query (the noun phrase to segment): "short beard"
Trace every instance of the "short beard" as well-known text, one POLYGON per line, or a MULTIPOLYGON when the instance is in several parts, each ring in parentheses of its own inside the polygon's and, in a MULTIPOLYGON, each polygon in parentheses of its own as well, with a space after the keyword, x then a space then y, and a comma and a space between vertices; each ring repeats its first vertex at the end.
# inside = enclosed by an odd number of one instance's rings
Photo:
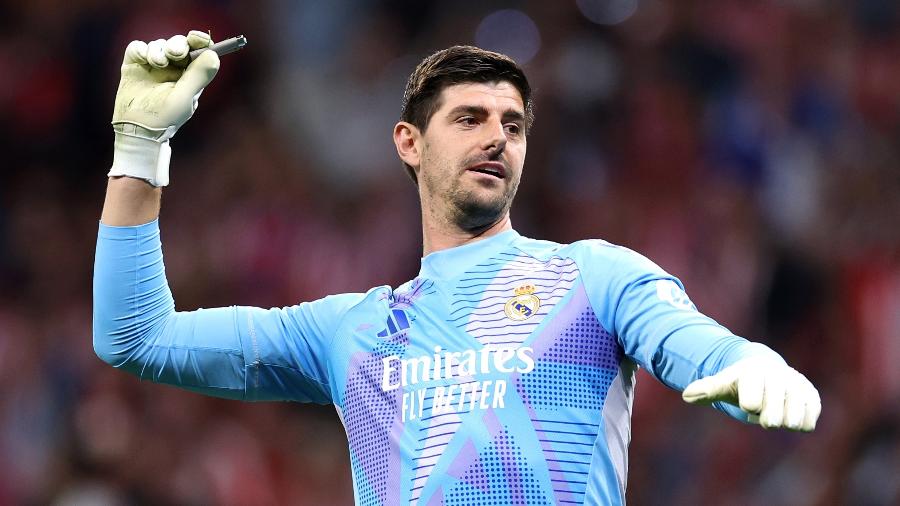
MULTIPOLYGON (((447 173, 451 171, 442 171, 432 172, 427 175, 423 171, 420 175, 420 184, 425 186, 433 197, 440 195, 448 205, 448 209, 440 210, 433 208, 429 210, 433 216, 466 232, 477 234, 489 228, 498 222, 508 213, 513 199, 517 191, 519 181, 515 181, 506 192, 498 197, 483 201, 475 197, 475 192, 462 189, 460 180, 461 174, 455 172, 453 181, 446 187, 447 181, 442 181, 434 177, 434 174, 447 173)), ((483 156, 476 159, 464 160, 462 167, 471 166, 480 161, 485 161, 483 156)), ((502 150, 486 159, 493 160, 502 154, 502 150)), ((511 177, 511 172, 507 166, 507 177, 511 177)), ((437 202, 432 202, 433 207, 437 202)))
POLYGON ((457 187, 451 188, 447 196, 448 202, 451 203, 449 221, 462 230, 476 233, 489 228, 503 218, 508 212, 517 189, 517 183, 501 196, 484 201, 475 197, 472 192, 462 190, 457 187))

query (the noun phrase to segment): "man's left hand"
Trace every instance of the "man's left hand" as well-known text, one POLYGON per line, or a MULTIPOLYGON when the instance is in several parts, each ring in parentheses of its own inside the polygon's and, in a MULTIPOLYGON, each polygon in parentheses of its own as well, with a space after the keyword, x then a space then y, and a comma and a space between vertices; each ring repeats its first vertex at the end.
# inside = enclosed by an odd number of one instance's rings
POLYGON ((766 357, 750 357, 741 360, 713 375, 691 382, 681 394, 686 402, 694 404, 709 404, 720 401, 735 405, 750 414, 749 422, 758 423, 765 428, 784 428, 806 432, 813 431, 821 411, 821 401, 818 391, 806 377, 781 361, 766 357))

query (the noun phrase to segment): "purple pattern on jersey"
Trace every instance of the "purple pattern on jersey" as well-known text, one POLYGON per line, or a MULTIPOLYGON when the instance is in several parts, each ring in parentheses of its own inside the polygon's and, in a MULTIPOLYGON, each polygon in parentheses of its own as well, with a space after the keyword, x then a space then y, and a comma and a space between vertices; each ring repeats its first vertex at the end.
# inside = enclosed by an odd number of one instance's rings
MULTIPOLYGON (((560 437, 557 431, 550 428, 561 429, 570 429, 574 426, 568 422, 540 421, 540 417, 531 406, 527 406, 527 410, 531 418, 543 452, 546 459, 555 497, 557 503, 566 504, 583 502, 587 466, 590 461, 591 445, 583 446, 579 444, 572 444, 568 445, 556 443, 554 437, 560 437), (588 464, 582 461, 586 457, 588 464)), ((573 427, 588 430, 592 428, 590 424, 577 424, 573 427)), ((596 431, 599 426, 594 425, 592 430, 596 431)))
MULTIPOLYGON (((429 281, 423 282, 417 279, 413 281, 408 291, 390 294, 389 312, 384 329, 377 333, 378 343, 371 353, 359 352, 351 357, 344 396, 343 415, 351 453, 355 459, 353 472, 358 483, 358 503, 386 505, 399 504, 400 462, 399 443, 404 428, 400 408, 403 392, 402 388, 387 392, 382 390, 383 359, 390 355, 403 356, 409 343, 408 332, 411 319, 407 311, 415 300, 428 293, 433 284, 429 281)), ((400 371, 395 369, 390 374, 390 383, 400 383, 400 371)))
MULTIPOLYGON (((616 341, 598 322, 579 278, 578 269, 570 259, 552 258, 545 262, 521 254, 505 258, 506 262, 496 275, 479 271, 498 259, 491 259, 484 265, 473 268, 458 285, 454 295, 455 307, 451 307, 451 321, 484 345, 529 346, 534 350, 535 370, 525 375, 515 374, 511 377, 536 430, 542 450, 548 462, 556 501, 580 503, 584 501, 593 444, 599 434, 599 419, 606 393, 617 371, 622 354, 616 341), (521 321, 513 321, 504 314, 504 304, 516 295, 515 288, 530 285, 541 303, 534 315, 521 321), (586 420, 584 424, 571 423, 573 407, 576 421, 586 420), (546 324, 537 336, 531 336, 541 324, 546 324), (557 307, 568 294, 572 294, 563 307, 557 307)), ((532 473, 508 429, 502 425, 492 409, 481 417, 493 443, 474 455, 475 447, 465 447, 452 464, 453 475, 464 484, 481 493, 478 501, 487 501, 489 497, 501 504, 543 503, 546 498, 525 487, 532 473), (460 479, 461 468, 468 464, 468 468, 460 479)), ((463 504, 475 498, 466 495, 465 488, 454 487, 447 495, 448 504, 463 504)))
POLYGON ((534 472, 528 467, 527 460, 523 455, 519 445, 507 427, 502 426, 494 414, 485 414, 484 420, 491 428, 492 436, 491 443, 486 446, 471 464, 458 483, 445 493, 445 503, 449 506, 469 506, 473 504, 498 505, 548 504, 549 502, 544 492, 538 485, 534 472))
POLYGON ((549 467, 556 502, 584 502, 587 474, 593 454, 593 446, 599 435, 600 419, 607 392, 618 371, 624 353, 617 341, 597 320, 583 286, 578 284, 570 298, 532 343, 536 363, 535 370, 526 375, 514 375, 513 380, 531 419, 549 467))
POLYGON ((446 447, 456 435, 456 430, 462 423, 459 414, 453 412, 440 415, 432 416, 427 421, 428 425, 419 429, 419 434, 424 435, 420 440, 422 448, 417 450, 418 456, 413 459, 415 475, 413 479, 410 498, 411 502, 418 500, 424 487, 422 481, 427 479, 431 476, 433 469, 438 463, 446 447))
POLYGON ((503 427, 500 421, 497 417, 493 409, 488 409, 482 416, 482 421, 484 425, 487 429, 493 440, 503 431, 503 427))
POLYGON ((536 359, 541 359, 564 364, 578 364, 617 370, 624 352, 611 334, 602 327, 593 311, 583 284, 579 284, 573 291, 572 297, 532 343, 536 359))
POLYGON ((442 490, 439 488, 431 497, 428 502, 426 506, 444 506, 444 499, 442 490))
MULTIPOLYGON (((401 414, 398 407, 402 390, 384 392, 380 387, 382 368, 382 358, 391 353, 387 351, 372 353, 358 353, 353 355, 349 369, 343 410, 351 454, 355 457, 354 473, 358 482, 367 486, 360 486, 358 501, 363 504, 398 504, 398 499, 393 491, 398 489, 400 476, 399 439, 402 431, 401 414)), ((399 371, 392 374, 391 381, 399 381, 399 371)))
POLYGON ((451 464, 448 469, 448 474, 467 483, 474 488, 478 488, 483 492, 488 492, 487 488, 488 484, 483 467, 479 465, 479 454, 473 442, 469 439, 458 453, 451 464))
POLYGON ((501 463, 503 474, 509 487, 510 497, 511 504, 526 504, 523 499, 522 478, 519 467, 520 461, 522 461, 521 454, 516 446, 512 446, 511 437, 507 437, 507 432, 501 423, 493 409, 489 409, 482 417, 483 422, 488 430, 495 445, 497 452, 502 456, 501 463), (517 455, 521 456, 518 459, 513 457, 517 455))

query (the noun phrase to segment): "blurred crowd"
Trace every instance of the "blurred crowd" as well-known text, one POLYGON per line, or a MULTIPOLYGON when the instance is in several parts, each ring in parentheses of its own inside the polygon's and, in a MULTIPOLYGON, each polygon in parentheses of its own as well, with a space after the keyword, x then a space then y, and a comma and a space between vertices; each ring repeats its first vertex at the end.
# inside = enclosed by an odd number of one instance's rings
POLYGON ((215 40, 244 33, 251 42, 243 51, 223 58, 221 73, 203 95, 196 115, 173 139, 172 184, 164 193, 161 221, 168 276, 179 310, 228 305, 279 306, 411 279, 418 272, 421 244, 417 196, 389 141, 406 77, 420 58, 451 44, 470 43, 508 53, 522 62, 536 90, 536 120, 512 223, 523 235, 560 241, 601 238, 639 250, 682 280, 699 308, 740 335, 766 343, 817 384, 825 406, 817 430, 810 435, 767 431, 735 422, 710 409, 690 407, 643 372, 638 380, 628 482, 629 504, 900 505, 900 5, 891 0, 671 0, 465 1, 461 0, 193 1, 42 0, 0 3, 0 140, 4 162, 0 206, 0 504, 353 504, 345 435, 333 408, 285 403, 248 404, 210 399, 139 381, 98 361, 91 347, 91 284, 93 251, 113 139, 109 123, 122 53, 128 41, 210 29, 215 40))

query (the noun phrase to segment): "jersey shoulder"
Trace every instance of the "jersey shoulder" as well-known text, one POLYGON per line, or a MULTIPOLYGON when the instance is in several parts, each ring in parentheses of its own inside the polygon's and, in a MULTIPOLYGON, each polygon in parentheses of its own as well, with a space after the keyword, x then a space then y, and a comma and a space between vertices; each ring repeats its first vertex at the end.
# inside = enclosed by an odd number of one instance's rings
POLYGON ((628 248, 600 239, 587 239, 569 243, 559 243, 551 241, 522 237, 514 244, 520 251, 542 261, 555 257, 572 259, 583 273, 611 274, 615 275, 647 273, 658 274, 666 274, 659 266, 644 256, 628 248))
POLYGON ((337 312, 344 313, 358 307, 385 297, 389 297, 391 292, 391 286, 375 286, 364 292, 347 293, 328 295, 318 301, 329 305, 337 312))
POLYGON ((387 301, 391 296, 391 288, 387 286, 376 286, 363 293, 346 293, 329 295, 310 302, 305 302, 293 307, 284 308, 289 316, 295 321, 300 328, 312 329, 312 334, 320 336, 321 342, 325 345, 329 345, 348 320, 354 320, 367 313, 378 312, 381 307, 387 305, 387 301))
POLYGON ((376 307, 386 306, 391 298, 393 292, 390 286, 385 285, 373 287, 363 293, 348 293, 329 295, 315 302, 328 307, 330 312, 340 320, 347 314, 371 310, 376 307))

